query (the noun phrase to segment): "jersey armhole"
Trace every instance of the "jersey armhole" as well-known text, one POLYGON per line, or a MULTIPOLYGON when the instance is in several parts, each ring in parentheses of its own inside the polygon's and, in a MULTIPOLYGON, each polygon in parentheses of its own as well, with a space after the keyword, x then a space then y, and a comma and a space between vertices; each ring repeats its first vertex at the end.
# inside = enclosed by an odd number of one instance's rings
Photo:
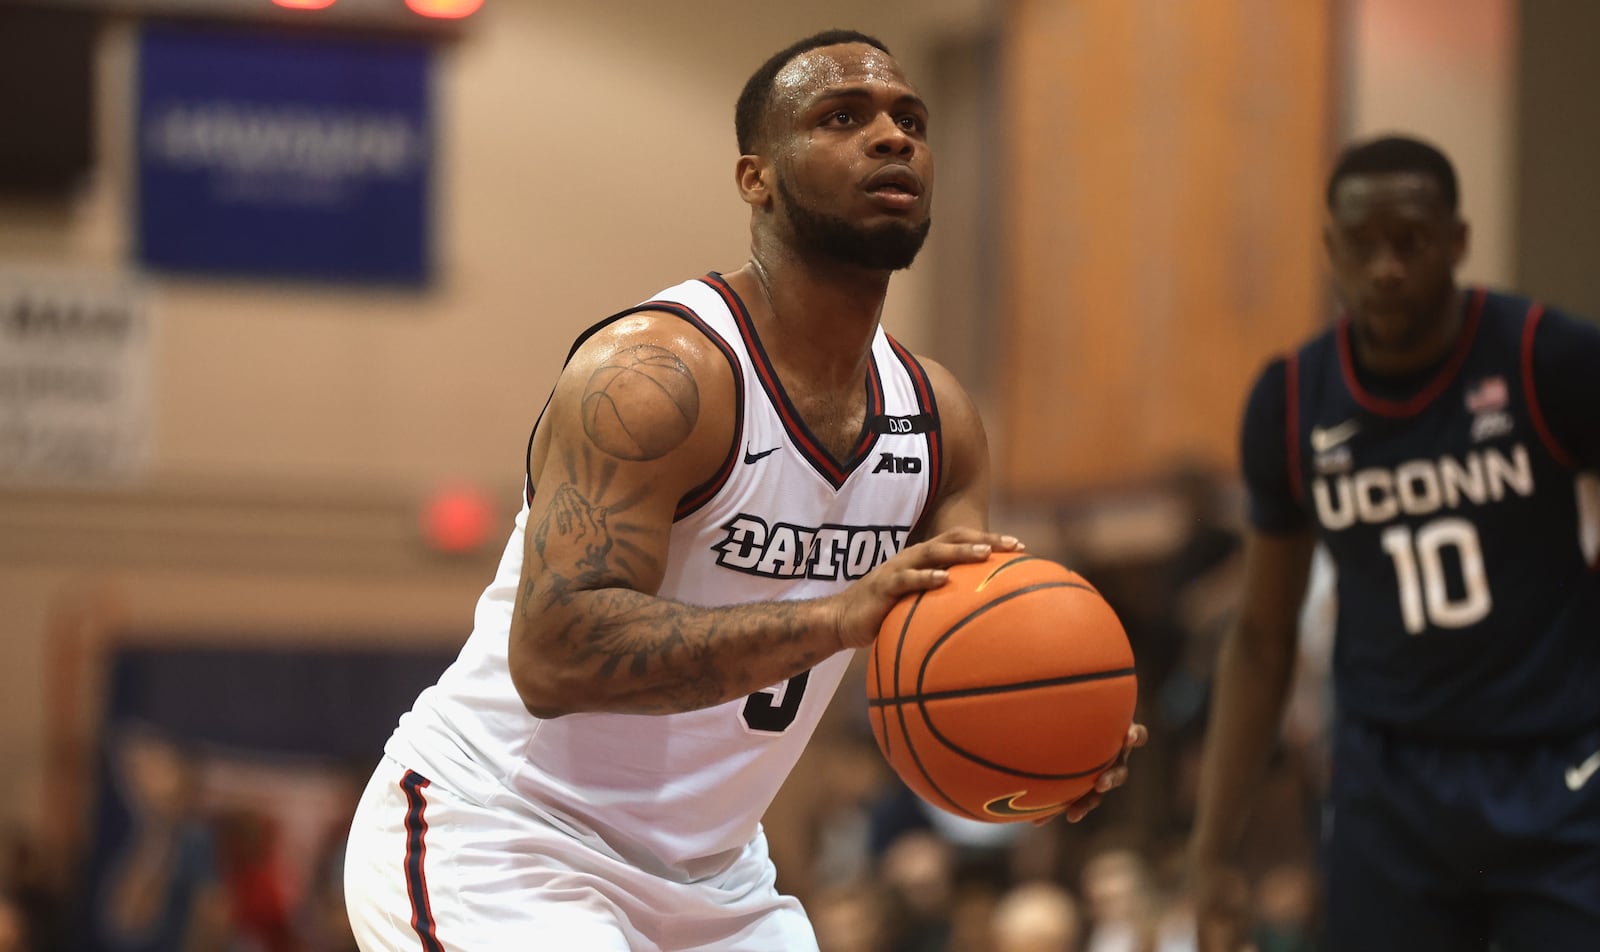
MULTIPOLYGON (((622 318, 645 311, 670 313, 688 322, 718 348, 728 362, 733 380, 735 396, 735 431, 727 454, 714 476, 683 495, 675 511, 674 521, 679 521, 705 505, 726 482, 732 472, 743 437, 744 411, 744 379, 737 357, 729 344, 706 324, 693 309, 677 302, 656 300, 643 303, 611 315, 588 328, 575 340, 562 364, 563 370, 581 346, 598 332, 622 318)), ((525 502, 531 504, 534 494, 531 476, 531 455, 537 430, 553 396, 553 389, 531 430, 525 453, 525 502)))
POLYGON ((923 508, 914 524, 920 524, 921 520, 932 508, 939 497, 942 481, 944 458, 942 427, 932 383, 925 370, 915 356, 892 336, 885 332, 885 338, 910 377, 922 412, 928 415, 931 423, 926 436, 929 455, 929 472, 927 497, 923 508))
POLYGON ((1536 332, 1544 311, 1543 304, 1532 303, 1526 314, 1522 333, 1521 366, 1524 395, 1532 423, 1541 441, 1554 459, 1565 468, 1576 470, 1578 466, 1572 454, 1558 442, 1548 426, 1538 399, 1535 378, 1534 347, 1536 332))

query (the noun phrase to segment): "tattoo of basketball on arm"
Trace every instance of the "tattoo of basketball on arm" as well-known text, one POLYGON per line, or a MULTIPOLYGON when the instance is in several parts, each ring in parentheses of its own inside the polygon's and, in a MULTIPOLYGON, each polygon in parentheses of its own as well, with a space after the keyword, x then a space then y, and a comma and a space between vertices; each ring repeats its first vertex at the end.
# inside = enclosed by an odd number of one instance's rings
POLYGON ((582 416, 585 432, 596 447, 615 457, 636 461, 656 459, 678 447, 692 432, 699 418, 699 388, 688 366, 672 351, 654 344, 641 344, 619 351, 589 377, 582 401, 582 416))

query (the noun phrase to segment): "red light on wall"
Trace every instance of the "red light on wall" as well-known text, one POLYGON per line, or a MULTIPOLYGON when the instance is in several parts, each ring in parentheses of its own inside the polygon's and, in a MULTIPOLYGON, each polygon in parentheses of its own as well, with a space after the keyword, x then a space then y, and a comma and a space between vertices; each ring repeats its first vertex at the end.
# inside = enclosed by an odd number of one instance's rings
POLYGON ((476 550, 487 541, 494 515, 493 509, 482 491, 468 484, 452 484, 437 488, 425 502, 421 514, 421 526, 425 540, 435 550, 446 553, 466 553, 476 550))
POLYGON ((271 0, 275 5, 292 10, 317 10, 324 9, 332 5, 337 0, 271 0))
POLYGON ((471 15, 482 6, 484 0, 406 0, 407 7, 417 14, 428 17, 442 19, 459 19, 471 15))

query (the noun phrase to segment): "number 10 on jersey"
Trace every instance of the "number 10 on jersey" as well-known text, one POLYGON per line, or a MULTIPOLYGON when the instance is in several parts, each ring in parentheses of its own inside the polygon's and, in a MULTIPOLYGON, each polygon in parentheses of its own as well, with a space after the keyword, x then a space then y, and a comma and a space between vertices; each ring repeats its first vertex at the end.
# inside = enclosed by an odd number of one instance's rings
POLYGON ((1406 631, 1414 636, 1430 628, 1465 628, 1485 618, 1493 606, 1476 526, 1466 519, 1451 517, 1431 521, 1417 528, 1401 525, 1387 528, 1380 538, 1381 545, 1394 564, 1398 582, 1400 611, 1406 631), (1453 592, 1446 575, 1445 550, 1454 548, 1461 580, 1453 592))

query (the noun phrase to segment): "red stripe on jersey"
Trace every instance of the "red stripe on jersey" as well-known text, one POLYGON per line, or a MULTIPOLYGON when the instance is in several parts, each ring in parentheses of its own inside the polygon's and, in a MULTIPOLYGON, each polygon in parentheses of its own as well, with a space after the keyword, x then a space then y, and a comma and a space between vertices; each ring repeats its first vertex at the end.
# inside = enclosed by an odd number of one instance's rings
POLYGON ((1389 417, 1409 417, 1419 412, 1440 395, 1455 377, 1465 362, 1478 328, 1486 294, 1484 288, 1473 288, 1465 323, 1451 355, 1432 381, 1418 393, 1404 401, 1387 400, 1367 392, 1360 384, 1355 373, 1350 339, 1351 323, 1348 317, 1341 318, 1336 332, 1341 370, 1347 389, 1362 407, 1374 413, 1389 417))
POLYGON ((436 926, 428 894, 424 867, 426 854, 425 838, 428 827, 425 817, 426 802, 421 791, 431 783, 425 778, 408 770, 400 783, 409 803, 405 823, 407 839, 404 869, 408 893, 412 906, 411 925, 418 936, 424 952, 445 952, 436 934, 436 926))
POLYGON ((912 353, 898 342, 893 336, 886 333, 886 339, 907 371, 916 392, 920 408, 934 419, 934 426, 928 431, 929 461, 929 484, 927 498, 930 507, 937 498, 942 476, 942 429, 938 424, 938 411, 932 385, 925 371, 912 353))
MULTIPOLYGON (((803 455, 835 487, 841 486, 848 475, 816 441, 790 402, 755 332, 753 320, 739 297, 720 275, 712 274, 702 279, 720 294, 732 314, 757 374, 787 432, 803 455)), ((863 447, 870 441, 870 433, 864 433, 863 447)))
POLYGON ((1541 304, 1533 303, 1526 314, 1521 345, 1521 366, 1525 398, 1531 419, 1539 437, 1556 461, 1569 469, 1577 469, 1576 461, 1556 439, 1549 429, 1537 397, 1533 351, 1535 334, 1544 309, 1541 304))

